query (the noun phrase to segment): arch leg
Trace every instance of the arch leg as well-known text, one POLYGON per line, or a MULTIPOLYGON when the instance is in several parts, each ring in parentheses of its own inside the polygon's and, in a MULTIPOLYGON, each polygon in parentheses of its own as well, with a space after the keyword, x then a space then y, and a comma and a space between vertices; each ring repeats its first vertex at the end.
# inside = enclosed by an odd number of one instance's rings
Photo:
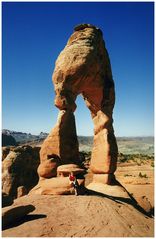
POLYGON ((112 100, 114 97, 114 91, 111 87, 107 98, 103 99, 103 96, 106 96, 103 89, 97 89, 99 90, 94 89, 94 94, 90 91, 83 93, 84 99, 88 108, 90 109, 94 125, 94 138, 92 151, 91 158, 91 162, 90 166, 91 170, 94 174, 93 180, 97 182, 102 182, 106 184, 112 184, 114 180, 114 173, 116 169, 117 165, 117 160, 118 150, 115 136, 114 135, 112 113, 113 108, 114 104, 114 100, 112 100))
POLYGON ((41 151, 40 152, 40 156, 41 162, 45 161, 46 160, 51 156, 49 155, 57 155, 60 159, 61 160, 61 164, 74 163, 78 163, 79 159, 79 152, 77 136, 76 129, 74 111, 76 107, 75 101, 76 97, 72 92, 66 91, 62 92, 58 90, 56 93, 55 101, 55 105, 60 109, 58 116, 57 122, 55 126, 52 130, 47 138, 42 145, 41 151))
POLYGON ((55 126, 50 133, 42 145, 40 153, 40 157, 41 161, 42 162, 48 159, 52 155, 57 155, 60 159, 61 164, 74 163, 78 163, 79 155, 78 142, 77 138, 75 122, 75 118, 73 112, 69 110, 61 110, 59 113, 56 125, 55 126))

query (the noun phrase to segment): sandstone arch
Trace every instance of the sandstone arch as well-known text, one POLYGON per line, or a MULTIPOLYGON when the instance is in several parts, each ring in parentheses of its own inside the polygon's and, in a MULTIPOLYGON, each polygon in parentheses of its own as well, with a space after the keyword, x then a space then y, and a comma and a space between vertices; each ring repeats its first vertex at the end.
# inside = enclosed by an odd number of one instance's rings
POLYGON ((75 124, 74 112, 76 108, 75 102, 77 95, 82 94, 86 103, 86 105, 89 109, 94 123, 94 140, 91 161, 91 169, 95 175, 95 180, 100 180, 107 184, 111 184, 111 180, 116 169, 118 151, 112 123, 113 123, 112 114, 115 101, 114 81, 113 81, 110 62, 103 38, 101 30, 90 24, 81 24, 75 28, 74 32, 69 39, 64 49, 60 54, 57 59, 53 75, 53 82, 56 95, 55 100, 55 105, 60 110, 56 124, 43 144, 40 153, 41 164, 51 155, 55 155, 59 156, 61 164, 75 163, 79 164, 79 156, 78 143, 75 124))

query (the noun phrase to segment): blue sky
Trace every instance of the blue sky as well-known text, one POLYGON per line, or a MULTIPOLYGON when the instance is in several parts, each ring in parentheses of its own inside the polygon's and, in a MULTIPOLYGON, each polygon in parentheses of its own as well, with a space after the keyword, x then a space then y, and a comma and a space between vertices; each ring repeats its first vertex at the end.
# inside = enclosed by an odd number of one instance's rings
MULTIPOLYGON (((54 91, 51 76, 54 69, 54 65, 58 55, 65 45, 73 30, 74 26, 80 23, 90 23, 99 27, 103 32, 104 38, 111 62, 112 68, 113 78, 115 82, 116 96, 116 102, 113 115, 114 121, 114 127, 116 136, 148 136, 154 134, 154 37, 154 3, 150 2, 80 2, 52 2, 36 3, 30 2, 24 3, 14 2, 2 2, 2 108, 3 112, 2 119, 2 128, 36 134, 42 132, 49 132, 56 122, 58 111, 53 103, 54 99, 54 91)), ((78 135, 93 135, 93 124, 91 119, 89 110, 86 108, 82 98, 79 95, 77 101, 77 109, 75 113, 77 130, 78 135)))

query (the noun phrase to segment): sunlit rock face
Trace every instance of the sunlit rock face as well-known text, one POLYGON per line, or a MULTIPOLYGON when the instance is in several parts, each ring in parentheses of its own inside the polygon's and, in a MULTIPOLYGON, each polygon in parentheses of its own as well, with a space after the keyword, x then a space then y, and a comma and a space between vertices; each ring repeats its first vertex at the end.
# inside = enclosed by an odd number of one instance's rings
POLYGON ((70 37, 65 47, 58 57, 52 77, 55 91, 55 106, 60 110, 56 124, 43 144, 40 153, 41 164, 53 155, 60 158, 59 166, 61 164, 79 163, 78 143, 75 124, 74 112, 76 108, 76 104, 75 102, 77 95, 82 94, 85 101, 86 105, 90 110, 94 125, 94 140, 91 158, 91 169, 94 174, 104 174, 102 183, 111 184, 111 179, 115 179, 113 175, 116 169, 117 161, 117 155, 118 151, 112 123, 113 123, 112 114, 115 101, 114 82, 112 76, 111 67, 108 53, 106 49, 101 30, 93 25, 87 24, 82 24, 74 28, 74 32, 70 37))
POLYGON ((22 145, 24 146, 12 147, 3 147, 2 150, 3 161, 2 164, 2 192, 11 197, 14 198, 27 194, 37 183, 39 179, 37 172, 37 169, 40 163, 40 159, 39 155, 40 147, 33 147, 26 145, 22 145))

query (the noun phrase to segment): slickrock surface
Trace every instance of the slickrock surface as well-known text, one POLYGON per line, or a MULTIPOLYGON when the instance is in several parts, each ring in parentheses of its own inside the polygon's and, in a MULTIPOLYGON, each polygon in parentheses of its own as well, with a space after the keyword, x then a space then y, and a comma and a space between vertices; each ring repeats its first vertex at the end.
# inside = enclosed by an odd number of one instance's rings
POLYGON ((2 209, 2 223, 3 229, 10 226, 10 224, 15 222, 21 219, 25 216, 36 209, 35 208, 33 205, 23 205, 21 206, 9 206, 2 209))
POLYGON ((154 236, 154 219, 146 216, 137 210, 130 204, 121 200, 112 200, 105 197, 91 196, 62 196, 40 195, 28 195, 15 200, 14 205, 15 206, 33 204, 36 209, 23 219, 10 228, 3 231, 3 237, 150 237, 154 236))

